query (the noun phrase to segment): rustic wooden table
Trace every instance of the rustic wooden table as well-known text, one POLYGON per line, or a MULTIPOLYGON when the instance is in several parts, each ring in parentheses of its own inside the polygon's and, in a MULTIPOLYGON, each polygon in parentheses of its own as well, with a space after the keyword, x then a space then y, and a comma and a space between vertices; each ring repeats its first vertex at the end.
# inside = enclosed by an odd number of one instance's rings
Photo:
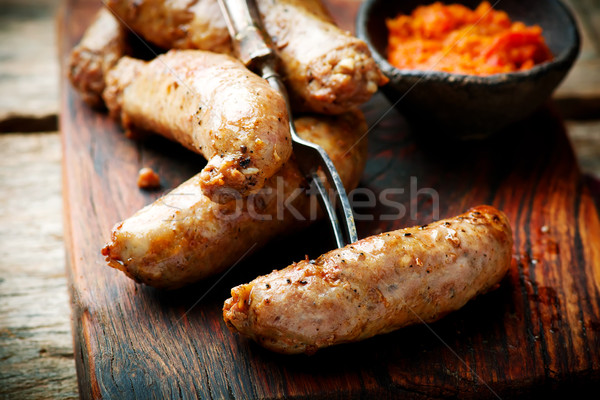
MULTIPOLYGON (((55 54, 54 17, 59 0, 3 0, 0 6, 0 119, 0 183, 4 189, 0 193, 0 311, 0 398, 74 398, 78 396, 70 323, 70 308, 65 274, 62 230, 61 165, 60 140, 57 133, 58 97, 58 68, 55 54)), ((564 118, 582 170, 590 176, 589 182, 596 194, 600 193, 600 186, 595 179, 600 177, 600 4, 595 0, 570 0, 569 4, 577 14, 583 37, 583 45, 580 57, 572 72, 555 94, 555 102, 564 118)))

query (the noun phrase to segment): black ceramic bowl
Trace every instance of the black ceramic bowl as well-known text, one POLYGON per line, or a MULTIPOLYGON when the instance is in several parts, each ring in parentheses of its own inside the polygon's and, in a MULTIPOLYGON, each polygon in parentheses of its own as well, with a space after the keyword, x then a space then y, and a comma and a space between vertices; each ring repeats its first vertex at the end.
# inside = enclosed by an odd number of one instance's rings
MULTIPOLYGON (((526 71, 486 76, 476 76, 432 71, 400 70, 388 63, 386 53, 388 34, 385 19, 397 16, 399 13, 410 14, 418 5, 429 4, 434 1, 404 0, 400 1, 380 0, 366 0, 361 6, 357 20, 357 33, 369 46, 378 65, 391 81, 381 89, 388 99, 415 125, 444 135, 461 138, 480 138, 488 136, 529 115, 549 99, 553 91, 565 76, 577 57, 580 42, 577 27, 569 10, 559 0, 500 0, 495 8, 507 12, 512 21, 521 21, 528 25, 538 24, 543 30, 543 35, 554 56, 553 61, 540 64, 526 71)), ((474 9, 482 0, 440 0, 444 3, 460 3, 474 9)))

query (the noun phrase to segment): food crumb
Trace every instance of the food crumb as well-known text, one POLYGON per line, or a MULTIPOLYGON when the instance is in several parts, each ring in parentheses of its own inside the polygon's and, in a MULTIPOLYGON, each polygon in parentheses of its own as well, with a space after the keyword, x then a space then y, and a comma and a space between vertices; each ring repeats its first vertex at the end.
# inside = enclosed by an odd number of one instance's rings
POLYGON ((158 174, 152 169, 148 167, 143 167, 138 173, 137 186, 142 189, 146 190, 150 190, 155 189, 160 187, 160 178, 158 174))

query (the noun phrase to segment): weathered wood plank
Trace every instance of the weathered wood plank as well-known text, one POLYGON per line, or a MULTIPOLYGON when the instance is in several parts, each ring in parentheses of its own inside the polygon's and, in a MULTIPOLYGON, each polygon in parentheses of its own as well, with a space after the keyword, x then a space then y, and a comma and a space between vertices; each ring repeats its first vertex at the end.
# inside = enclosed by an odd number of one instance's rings
POLYGON ((556 100, 563 116, 568 119, 600 119, 600 3, 594 0, 565 0, 573 12, 581 34, 581 49, 578 59, 565 79, 557 89, 553 96, 556 100))
POLYGON ((571 121, 566 124, 570 139, 577 155, 578 162, 583 172, 591 175, 600 178, 600 147, 599 143, 600 131, 600 121, 571 121))
POLYGON ((59 71, 56 53, 55 21, 53 15, 60 0, 3 0, 0 5, 0 77, 0 117, 0 132, 56 130, 56 116, 58 112, 58 78, 59 71))
MULTIPOLYGON (((133 283, 119 272, 106 267, 99 252, 113 224, 159 196, 139 191, 135 186, 136 171, 142 166, 151 166, 163 176, 166 187, 173 187, 199 170, 203 164, 199 158, 157 138, 144 143, 129 142, 114 123, 84 106, 67 82, 63 81, 61 126, 64 150, 66 233, 74 312, 76 358, 82 396, 87 397, 136 397, 271 398, 312 396, 321 398, 418 397, 513 397, 523 393, 554 394, 593 384, 600 376, 600 253, 595 245, 600 235, 598 214, 577 165, 562 123, 554 110, 546 108, 489 143, 439 144, 419 137, 424 132, 410 131, 402 117, 392 111, 370 134, 370 159, 361 185, 379 195, 387 187, 404 188, 404 192, 393 197, 406 211, 391 220, 360 221, 359 236, 431 221, 437 210, 442 218, 481 203, 491 203, 506 211, 515 229, 515 255, 511 269, 500 289, 477 300, 432 326, 414 327, 356 344, 327 349, 312 357, 286 357, 273 354, 229 333, 221 319, 221 308, 229 288, 308 254, 314 256, 332 246, 324 224, 282 240, 235 266, 226 276, 174 292, 162 292, 133 283)), ((80 35, 93 10, 89 3, 67 2, 61 39, 62 58, 80 35)), ((380 96, 364 107, 371 124, 390 107, 380 96)), ((380 217, 395 210, 379 207, 356 210, 362 214, 371 212, 380 217)))
POLYGON ((61 175, 61 160, 60 137, 55 133, 37 134, 0 134, 0 205, 0 309, 0 397, 26 399, 61 398, 74 398, 78 396, 70 324, 70 311, 65 270, 62 228, 61 175))
MULTIPOLYGON (((0 371, 10 371, 10 375, 2 373, 0 380, 0 397, 29 398, 76 397, 76 384, 71 365, 71 377, 63 379, 59 377, 69 366, 60 355, 70 354, 71 337, 67 334, 52 335, 52 344, 48 340, 47 329, 31 328, 29 318, 25 318, 23 324, 15 323, 8 331, 3 322, 12 318, 7 315, 21 314, 21 308, 27 316, 32 305, 28 300, 8 307, 0 306, 0 317, 2 329, 0 335, 0 371), (17 339, 11 336, 12 331, 22 332, 17 339), (22 338, 24 330, 30 336, 22 338), (16 362, 15 357, 23 361, 16 362), (51 366, 55 361, 58 366, 51 366)), ((47 7, 53 0, 34 0, 27 2, 14 0, 13 3, 22 7, 8 9, 6 0, 0 6, 2 21, 11 20, 10 24, 0 24, 0 35, 2 46, 0 52, 19 50, 22 57, 35 57, 35 67, 39 68, 55 62, 55 52, 50 43, 54 36, 53 16, 54 10, 47 7), (12 18, 9 11, 42 6, 28 13, 44 13, 42 22, 38 21, 35 25, 22 23, 22 19, 12 18)), ((570 122, 567 127, 584 172, 593 173, 598 170, 598 144, 600 128, 593 122, 570 122)), ((584 26, 584 52, 573 70, 581 79, 568 78, 564 86, 570 90, 565 92, 571 106, 567 115, 576 118, 587 117, 591 113, 581 106, 587 106, 591 102, 580 103, 578 94, 590 90, 590 79, 597 79, 599 69, 591 67, 583 74, 578 66, 593 57, 592 49, 588 44, 588 36, 584 26)), ((13 115, 1 114, 8 119, 0 121, 0 131, 43 130, 55 125, 55 114, 44 117, 31 115, 29 97, 24 104, 12 89, 4 89, 1 81, 0 92, 12 94, 2 100, 25 106, 19 107, 13 115)), ((50 282, 58 282, 57 285, 47 285, 44 278, 37 287, 28 277, 27 284, 39 299, 55 299, 54 293, 62 293, 63 299, 66 288, 66 281, 58 281, 62 271, 58 267, 50 282)), ((21 188, 19 198, 24 201, 39 190, 38 186, 44 184, 47 175, 44 169, 30 176, 38 178, 38 183, 21 188)), ((57 91, 54 74, 48 73, 47 79, 50 83, 34 88, 42 95, 38 98, 52 100, 57 91)), ((20 245, 4 246, 5 235, 0 242, 3 255, 11 252, 22 254, 26 252, 21 246, 28 245, 27 241, 20 241, 20 245)), ((16 73, 23 77, 22 81, 35 86, 38 78, 28 82, 31 67, 26 64, 26 68, 18 68, 16 73)), ((352 9, 336 2, 330 9, 338 17, 340 10, 350 14, 352 9)), ((3 278, 20 274, 21 268, 1 268, 3 278)), ((39 261, 47 258, 46 252, 36 252, 31 255, 33 261, 27 265, 37 265, 39 261)), ((40 224, 57 218, 57 213, 35 215, 40 224)), ((9 284, 0 283, 0 297, 4 294, 4 288, 15 286, 10 283, 20 281, 9 278, 9 284)), ((61 193, 48 193, 48 204, 55 204, 61 193)), ((63 324, 67 321, 63 302, 57 306, 63 324)), ((18 57, 11 53, 9 58, 0 58, 0 70, 5 71, 5 61, 18 57)), ((6 206, 2 198, 2 210, 12 210, 11 206, 6 206)), ((4 154, 2 160, 9 160, 14 153, 4 154)), ((347 30, 354 26, 342 19, 347 30)), ((565 103, 561 97, 561 111, 565 110, 565 103)), ((11 135, 11 139, 21 140, 21 136, 11 135)), ((562 92, 560 88, 557 95, 560 99, 562 92)), ((22 65, 32 61, 26 58, 22 65)), ((48 109, 57 110, 56 104, 48 109)), ((600 14, 595 12, 596 21, 600 14)), ((21 172, 22 168, 18 168, 15 173, 21 172)), ((38 160, 30 160, 33 164, 38 160)))

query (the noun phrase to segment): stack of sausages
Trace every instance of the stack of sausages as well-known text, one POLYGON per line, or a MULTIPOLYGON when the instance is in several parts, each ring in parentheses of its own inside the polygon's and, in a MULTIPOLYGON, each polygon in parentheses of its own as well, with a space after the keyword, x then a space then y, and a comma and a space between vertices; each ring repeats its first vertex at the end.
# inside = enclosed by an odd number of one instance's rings
MULTIPOLYGON (((111 240, 102 251, 110 266, 120 269, 133 280, 160 288, 174 289, 224 271, 250 250, 255 251, 275 237, 310 223, 311 195, 294 159, 285 103, 281 95, 230 55, 232 46, 216 0, 171 1, 165 0, 108 0, 71 54, 69 77, 83 99, 93 107, 104 106, 132 138, 143 132, 156 132, 204 156, 209 161, 199 174, 114 227, 111 240), (133 58, 132 34, 165 51, 149 61, 133 58), (282 195, 303 218, 280 207, 282 195)), ((416 322, 431 321, 465 304, 470 298, 495 286, 509 267, 512 242, 510 227, 504 214, 490 207, 482 207, 451 220, 367 238, 314 260, 307 260, 234 288, 223 309, 227 325, 273 350, 286 353, 310 352, 333 344, 358 340, 416 322)), ((281 57, 281 71, 292 100, 293 111, 303 115, 294 119, 300 137, 321 145, 331 157, 347 190, 357 187, 366 159, 365 120, 357 107, 369 99, 386 80, 377 67, 365 43, 337 27, 319 0, 257 0, 264 26, 281 57)))

